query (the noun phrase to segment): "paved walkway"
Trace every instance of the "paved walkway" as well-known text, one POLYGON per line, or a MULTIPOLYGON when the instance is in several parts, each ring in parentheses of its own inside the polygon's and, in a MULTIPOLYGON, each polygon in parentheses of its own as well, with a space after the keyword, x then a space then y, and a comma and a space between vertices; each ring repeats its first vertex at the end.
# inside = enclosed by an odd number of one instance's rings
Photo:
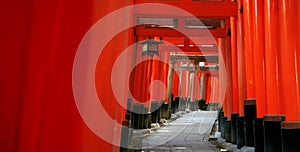
POLYGON ((163 151, 180 152, 215 152, 220 150, 216 148, 209 141, 208 142, 211 130, 217 117, 217 112, 213 111, 194 111, 187 114, 171 122, 166 126, 159 129, 157 131, 142 139, 142 146, 144 152, 159 152, 163 151))

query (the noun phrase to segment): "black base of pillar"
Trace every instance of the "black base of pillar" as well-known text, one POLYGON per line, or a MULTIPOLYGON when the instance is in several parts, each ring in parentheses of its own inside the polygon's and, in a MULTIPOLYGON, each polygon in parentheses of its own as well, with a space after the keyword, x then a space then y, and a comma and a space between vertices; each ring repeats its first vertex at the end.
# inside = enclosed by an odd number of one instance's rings
POLYGON ((256 99, 246 99, 244 103, 244 107, 245 123, 245 145, 250 147, 254 147, 254 136, 253 119, 256 118, 256 99))
POLYGON ((197 109, 196 103, 198 103, 196 101, 192 101, 191 104, 191 109, 192 111, 196 111, 197 109))
POLYGON ((179 97, 175 97, 175 98, 174 102, 173 100, 174 104, 172 111, 174 113, 178 112, 179 102, 179 97))
POLYGON ((282 150, 281 130, 281 122, 285 120, 285 116, 283 115, 265 115, 264 120, 264 151, 267 152, 281 152, 282 150))
POLYGON ((129 124, 129 120, 125 120, 127 119, 123 120, 122 121, 121 137, 120 146, 120 152, 127 152, 129 151, 128 146, 129 148, 129 141, 130 135, 129 124))
POLYGON ((141 124, 139 129, 146 129, 151 127, 151 113, 148 113, 148 107, 144 107, 143 105, 142 113, 140 115, 141 120, 141 124))
POLYGON ((152 119, 151 114, 150 112, 147 114, 143 114, 143 119, 144 117, 142 129, 146 129, 151 128, 151 122, 152 124, 151 117, 152 119))
POLYGON ((226 123, 225 127, 226 125, 226 130, 225 128, 226 132, 225 130, 226 133, 225 134, 226 142, 230 143, 231 141, 231 120, 227 120, 226 123))
POLYGON ((215 111, 219 110, 219 105, 221 104, 217 103, 209 103, 207 107, 207 110, 210 111, 215 111))
POLYGON ((151 113, 148 113, 148 107, 145 107, 143 104, 135 103, 134 102, 131 114, 132 116, 131 121, 132 119, 131 125, 133 128, 138 129, 143 129, 150 128, 151 126, 151 113))
POLYGON ((179 100, 179 108, 178 106, 179 111, 184 111, 187 107, 187 103, 185 98, 180 97, 179 100))
POLYGON ((143 105, 138 103, 134 103, 133 105, 132 112, 132 124, 133 128, 138 129, 142 129, 142 122, 143 124, 142 120, 143 121, 142 117, 143 105))
POLYGON ((264 135, 263 137, 264 133, 263 126, 264 119, 262 118, 255 118, 253 122, 254 126, 254 138, 255 152, 264 152, 264 135))
POLYGON ((158 117, 157 123, 160 123, 161 118, 162 118, 161 114, 162 108, 162 106, 164 102, 162 101, 160 102, 159 103, 158 107, 159 107, 157 111, 157 116, 158 114, 157 119, 158 117))
POLYGON ((158 101, 151 101, 151 107, 150 111, 151 113, 151 117, 152 123, 158 123, 159 122, 158 118, 159 106, 158 101))
POLYGON ((199 104, 199 109, 203 110, 207 110, 207 106, 209 105, 207 105, 205 100, 200 100, 198 104, 199 104))
POLYGON ((224 111, 221 109, 218 116, 218 131, 221 132, 221 121, 223 120, 221 120, 224 116, 224 111))
POLYGON ((282 145, 282 152, 299 152, 299 148, 300 134, 300 123, 299 121, 297 122, 282 122, 281 127, 282 145))
POLYGON ((129 113, 132 111, 132 99, 130 98, 128 98, 127 103, 126 112, 129 113))
POLYGON ((199 108, 199 100, 195 100, 195 110, 198 110, 199 108))
POLYGON ((161 118, 168 119, 170 118, 171 112, 172 111, 168 111, 168 104, 163 103, 161 109, 161 118))
POLYGON ((245 139, 244 124, 244 117, 241 116, 237 118, 236 126, 237 128, 237 148, 239 149, 243 147, 244 145, 245 147, 245 139))
POLYGON ((221 120, 221 137, 224 138, 226 137, 226 123, 227 117, 222 117, 221 120))
POLYGON ((237 133, 236 135, 237 130, 236 132, 237 128, 236 125, 237 119, 239 115, 239 113, 233 113, 231 116, 231 143, 236 144, 237 142, 237 133))

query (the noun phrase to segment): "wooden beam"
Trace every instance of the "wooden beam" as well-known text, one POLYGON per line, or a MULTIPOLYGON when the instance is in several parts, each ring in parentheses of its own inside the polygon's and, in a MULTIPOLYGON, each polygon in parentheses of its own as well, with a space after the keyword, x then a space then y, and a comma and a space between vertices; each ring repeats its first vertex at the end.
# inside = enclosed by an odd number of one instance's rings
MULTIPOLYGON (((199 54, 217 54, 218 52, 218 48, 201 48, 200 46, 200 50, 198 47, 181 47, 175 46, 176 47, 179 49, 184 52, 197 52, 199 54)), ((174 46, 164 46, 159 46, 159 50, 165 51, 179 52, 179 50, 177 51, 177 49, 174 49, 174 46)))
POLYGON ((140 26, 136 27, 136 36, 142 36, 147 37, 151 36, 151 37, 155 36, 160 37, 208 37, 213 38, 211 37, 218 38, 225 38, 227 35, 227 31, 225 28, 207 29, 180 29, 180 31, 177 30, 172 28, 148 28, 144 26, 140 26))
POLYGON ((218 58, 220 57, 216 54, 210 55, 194 55, 178 54, 171 54, 170 56, 170 60, 182 61, 186 61, 191 60, 198 62, 209 62, 218 63, 218 58))
POLYGON ((212 67, 206 66, 175 66, 174 69, 176 71, 196 71, 207 72, 218 71, 219 69, 219 67, 217 66, 212 67))
MULTIPOLYGON (((197 17, 206 18, 224 19, 232 16, 235 17, 238 15, 238 6, 236 2, 227 1, 219 2, 191 2, 193 1, 187 2, 171 2, 161 3, 161 1, 157 3, 159 3, 173 6, 184 10, 192 14, 197 17)), ((146 9, 137 8, 136 10, 135 8, 135 14, 138 16, 143 16, 162 17, 160 16, 174 17, 174 13, 173 15, 172 12, 166 11, 161 10, 161 11, 156 8, 152 8, 146 9)), ((143 3, 148 2, 150 1, 144 0, 137 0, 136 3, 143 3)), ((178 14, 175 15, 178 16, 178 14)))

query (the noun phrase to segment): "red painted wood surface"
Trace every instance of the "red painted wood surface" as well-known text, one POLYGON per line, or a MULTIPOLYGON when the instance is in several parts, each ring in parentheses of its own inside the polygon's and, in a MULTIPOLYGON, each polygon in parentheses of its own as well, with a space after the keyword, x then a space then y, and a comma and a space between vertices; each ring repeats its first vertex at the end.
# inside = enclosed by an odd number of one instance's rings
POLYGON ((239 112, 239 97, 238 80, 238 63, 237 46, 237 18, 233 17, 230 18, 231 32, 231 53, 232 77, 232 112, 236 113, 239 112))
MULTIPOLYGON (((227 80, 226 78, 227 85, 226 83, 226 90, 225 97, 226 99, 224 103, 225 104, 227 105, 227 116, 228 120, 231 120, 231 115, 233 111, 233 106, 232 89, 232 69, 231 52, 231 39, 232 38, 228 37, 226 38, 225 39, 225 47, 224 52, 225 60, 226 76, 227 80)), ((229 19, 228 22, 230 22, 229 19)))
POLYGON ((264 3, 264 9, 265 13, 264 17, 265 23, 265 60, 266 66, 265 64, 266 72, 266 89, 267 113, 270 114, 282 114, 284 109, 281 103, 281 97, 280 99, 281 94, 280 77, 279 71, 281 71, 280 60, 280 37, 278 36, 279 26, 280 25, 279 20, 279 4, 278 0, 265 0, 264 3))
POLYGON ((254 10, 254 1, 250 0, 245 0, 243 1, 244 7, 244 31, 243 29, 244 34, 245 58, 246 74, 246 78, 247 94, 246 98, 255 98, 255 86, 254 71, 253 62, 254 64, 253 53, 253 39, 252 41, 253 35, 253 24, 250 23, 253 23, 253 12, 255 12, 250 10, 254 10))
POLYGON ((280 30, 281 50, 280 54, 281 78, 280 84, 281 82, 282 88, 281 93, 283 105, 285 108, 286 120, 290 121, 295 120, 300 120, 299 95, 299 90, 298 86, 299 80, 298 72, 299 68, 297 66, 297 54, 299 54, 299 50, 297 50, 297 46, 298 34, 298 26, 297 5, 297 1, 287 0, 279 0, 279 14, 280 30))
POLYGON ((263 118, 264 116, 267 112, 266 91, 266 76, 265 71, 266 73, 265 60, 265 36, 263 35, 264 31, 264 1, 260 0, 255 0, 254 3, 253 12, 254 10, 253 22, 252 22, 254 26, 253 29, 254 34, 253 37, 253 43, 254 69, 255 87, 257 115, 258 118, 263 118))
MULTIPOLYGON (((244 14, 240 13, 239 14, 237 18, 237 53, 238 75, 238 88, 239 92, 238 96, 239 108, 239 112, 240 116, 243 116, 244 114, 244 99, 245 99, 247 94, 246 81, 246 71, 245 58, 245 53, 244 48, 245 50, 244 43, 244 14)), ((243 4, 243 0, 238 0, 239 7, 241 7, 243 4)))

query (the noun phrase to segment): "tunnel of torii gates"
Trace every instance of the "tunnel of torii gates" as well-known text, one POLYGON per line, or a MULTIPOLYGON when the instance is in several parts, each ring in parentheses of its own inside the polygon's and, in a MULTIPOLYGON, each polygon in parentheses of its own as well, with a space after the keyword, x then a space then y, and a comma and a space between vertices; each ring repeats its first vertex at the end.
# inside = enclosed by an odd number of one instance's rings
MULTIPOLYGON (((163 100, 167 103, 172 101, 170 93, 175 97, 189 98, 192 102, 203 99, 208 103, 219 103, 223 108, 225 116, 230 120, 233 113, 239 113, 240 117, 244 115, 244 100, 256 98, 256 112, 257 118, 262 118, 267 114, 284 114, 287 121, 299 121, 300 117, 299 72, 300 61, 299 16, 299 2, 295 0, 283 0, 279 1, 273 0, 242 0, 235 2, 227 0, 218 2, 205 2, 183 1, 179 3, 172 2, 164 3, 184 9, 200 19, 202 23, 182 17, 169 14, 157 14, 136 9, 135 20, 142 24, 131 29, 125 34, 131 44, 140 41, 151 39, 163 42, 158 45, 158 54, 151 57, 142 54, 142 45, 138 45, 135 54, 138 58, 150 58, 136 66, 130 77, 130 90, 136 101, 163 100), (149 90, 150 83, 156 80, 162 81, 166 88, 159 87, 149 90), (186 54, 187 58, 191 56, 199 56, 199 59, 174 60, 170 58, 186 54), (175 28, 190 33, 194 41, 174 29, 175 28), (156 60, 159 58, 169 62, 169 64, 156 60), (208 29, 212 36, 208 36, 204 31, 208 29), (204 58, 216 58, 208 61, 204 58), (219 60, 223 60, 223 64, 219 64, 219 60), (170 45, 177 46, 176 50, 170 45), (164 93, 169 95, 163 97, 164 93)), ((135 4, 149 2, 144 0, 137 0, 135 4)), ((146 106, 151 107, 148 102, 146 106)))
MULTIPOLYGON (((198 18, 201 22, 184 16, 175 16, 169 12, 157 9, 147 10, 135 9, 132 16, 125 16, 140 24, 119 33, 106 45, 99 58, 95 76, 98 94, 102 104, 112 118, 120 122, 125 118, 126 109, 121 110, 120 106, 114 94, 107 91, 111 89, 111 82, 116 82, 120 85, 129 83, 129 91, 131 95, 126 90, 118 90, 119 95, 138 101, 150 110, 152 100, 161 101, 168 105, 169 112, 174 97, 184 98, 194 102, 198 100, 204 100, 207 104, 218 103, 223 108, 225 117, 230 121, 232 115, 237 113, 241 116, 245 116, 246 105, 255 103, 255 118, 269 118, 270 114, 277 115, 284 114, 287 122, 300 121, 300 84, 299 80, 300 72, 300 18, 300 0, 238 0, 234 2, 230 0, 202 1, 183 0, 179 2, 151 0, 152 3, 163 3, 183 9, 198 18), (124 63, 118 78, 111 80, 111 69, 113 69, 114 62, 122 52, 126 48, 138 42, 138 43, 124 63), (149 39, 158 42, 158 53, 150 55, 143 54, 143 43, 149 39), (129 72, 129 82, 121 75, 129 72), (146 59, 140 63, 134 62, 146 59), (130 70, 133 65, 134 69, 130 70)), ((110 8, 110 11, 96 12, 104 16, 110 12, 129 5, 151 2, 147 0, 135 0, 128 3, 118 1, 102 2, 98 6, 110 8)), ((245 145, 254 146, 250 141, 245 145)), ((127 19, 122 22, 129 22, 127 19)))
MULTIPOLYGON (((42 1, 22 2, 18 5, 10 1, 4 1, 10 6, 2 5, 4 11, 9 12, 4 20, 12 24, 0 24, 5 26, 1 30, 8 38, 4 40, 0 63, 1 67, 1 95, 1 120, 7 121, 1 125, 1 140, 4 151, 16 151, 20 150, 29 151, 79 151, 83 150, 90 151, 95 150, 112 151, 120 148, 116 145, 98 137, 80 116, 72 90, 72 74, 74 58, 79 44, 86 32, 101 19, 119 9, 137 4, 165 4, 180 8, 197 17, 200 21, 173 14, 163 9, 154 8, 146 9, 135 9, 119 18, 111 19, 111 25, 102 28, 114 27, 118 24, 127 25, 130 21, 138 22, 140 25, 124 29, 110 39, 103 49, 99 57, 94 76, 96 89, 98 97, 108 116, 119 124, 126 119, 126 108, 119 103, 126 104, 128 99, 139 101, 149 110, 152 106, 148 101, 154 100, 162 101, 166 104, 172 102, 172 96, 188 99, 192 102, 203 100, 208 104, 217 103, 224 109, 224 117, 232 121, 231 115, 238 113, 240 117, 247 116, 248 106, 255 106, 252 118, 263 119, 261 118, 284 120, 281 116, 285 114, 285 121, 297 125, 296 121, 300 121, 300 15, 300 0, 294 0, 141 0, 77 1, 63 0, 53 0, 44 4, 42 1), (119 67, 117 77, 112 77, 115 62, 125 49, 136 43, 138 44, 119 67), (150 39, 158 43, 158 54, 143 55, 143 43, 150 39), (121 88, 113 92, 112 83, 116 83, 121 88), (123 101, 118 101, 116 95, 122 96, 123 101), (124 75, 129 75, 129 79, 125 79, 124 75), (139 63, 135 62, 142 59, 146 59, 139 63), (14 41, 19 41, 19 45, 14 41)), ((114 140, 121 135, 121 129, 115 130, 106 126, 106 122, 100 122, 109 135, 113 136, 114 140)), ((85 49, 88 59, 89 52, 92 47, 85 49)), ((84 77, 89 72, 82 72, 80 76, 84 77)), ((92 35, 105 36, 105 32, 92 35)), ((281 145, 275 142, 274 147, 281 145)), ((88 102, 90 97, 84 97, 88 102)), ((83 93, 90 93, 89 89, 83 93)))
MULTIPOLYGON (((169 112, 175 96, 194 102, 203 100, 208 104, 218 104, 223 109, 226 119, 231 121, 231 116, 237 114, 242 118, 245 114, 244 110, 251 105, 255 106, 255 119, 275 119, 284 115, 283 120, 293 123, 300 120, 300 92, 299 88, 300 40, 299 30, 300 24, 299 14, 300 6, 298 0, 239 0, 234 2, 229 0, 214 2, 202 2, 185 0, 180 3, 164 2, 164 3, 184 9, 198 18, 201 22, 181 16, 175 16, 171 14, 160 14, 137 9, 134 13, 134 21, 141 24, 129 30, 129 36, 126 32, 130 44, 140 42, 135 49, 136 60, 143 58, 148 59, 136 65, 130 76, 130 91, 133 95, 128 98, 141 102, 151 111, 151 100, 162 101, 168 105, 169 112), (143 41, 150 40, 158 42, 158 53, 149 55, 142 54, 143 41), (190 34, 189 38, 177 30, 190 34), (158 79, 163 85, 157 83, 151 84, 158 79), (206 34, 207 29, 210 34, 206 34), (161 59, 166 62, 158 61, 161 59)), ((136 3, 149 2, 144 0, 137 0, 136 3)), ((249 140, 245 145, 254 146, 249 140)))

